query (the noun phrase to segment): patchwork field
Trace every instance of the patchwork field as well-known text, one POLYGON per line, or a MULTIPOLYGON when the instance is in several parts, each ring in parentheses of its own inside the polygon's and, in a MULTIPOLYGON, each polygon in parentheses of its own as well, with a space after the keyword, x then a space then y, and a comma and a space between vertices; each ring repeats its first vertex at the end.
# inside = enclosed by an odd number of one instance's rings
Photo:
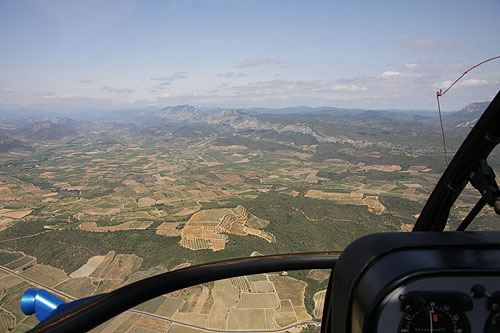
MULTIPOLYGON (((394 140, 390 145, 354 145, 350 142, 318 142, 314 137, 294 132, 257 131, 236 132, 218 128, 160 124, 92 123, 82 125, 78 135, 60 140, 48 141, 30 140, 30 151, 22 148, 0 154, 0 329, 26 330, 36 324, 36 320, 20 313, 19 300, 23 291, 39 283, 72 297, 85 297, 109 291, 155 274, 212 261, 253 255, 307 251, 341 250, 353 240, 367 233, 387 231, 409 231, 442 170, 440 150, 428 145, 425 138, 393 138, 366 127, 367 139, 394 140)), ((191 325, 224 330, 278 329, 320 318, 326 285, 330 274, 328 270, 312 270, 300 273, 282 272, 235 278, 195 287, 160 297, 137 307, 138 313, 126 313, 98 328, 95 332, 184 331, 196 330, 191 325), (172 324, 171 319, 182 323, 172 324)), ((457 225, 478 199, 474 189, 467 188, 450 216, 451 225, 457 225)), ((491 212, 485 210, 479 215, 477 228, 492 229, 491 212)), ((296 116, 312 127, 330 123, 296 116)), ((343 126, 330 129, 332 135, 348 135, 343 126)))
POLYGON ((330 271, 328 270, 316 269, 312 269, 314 270, 310 270, 307 276, 308 278, 313 279, 321 283, 326 281, 330 276, 330 271))
POLYGON ((95 256, 89 259, 88 259, 87 263, 81 267, 77 270, 70 274, 70 277, 73 278, 83 277, 87 277, 98 267, 105 257, 106 256, 95 256))
POLYGON ((308 190, 304 197, 320 199, 331 200, 336 202, 340 204, 349 204, 363 206, 367 206, 369 211, 377 215, 381 215, 386 209, 379 201, 377 196, 366 196, 361 192, 340 193, 330 192, 325 192, 318 190, 308 190))
POLYGON ((82 230, 94 232, 103 232, 123 230, 144 230, 148 228, 152 223, 151 221, 147 221, 143 222, 129 221, 131 222, 120 223, 122 224, 112 226, 104 227, 100 227, 94 222, 85 222, 78 227, 82 230))
POLYGON ((247 210, 242 206, 231 208, 203 210, 193 214, 180 233, 181 237, 180 245, 187 248, 194 250, 210 249, 214 251, 224 250, 226 243, 228 240, 227 234, 234 234, 240 236, 253 235, 264 239, 270 243, 275 241, 274 236, 261 230, 250 227, 248 222, 250 218, 252 225, 267 225, 269 222, 248 214, 247 210))
POLYGON ((323 313, 324 301, 325 303, 326 290, 323 290, 316 293, 315 293, 313 298, 315 306, 314 309, 314 317, 317 318, 322 318, 323 313))
POLYGON ((28 215, 33 211, 29 209, 1 209, 0 212, 0 217, 3 217, 15 219, 20 219, 28 215))
MULTIPOLYGON (((95 332, 121 332, 126 328, 130 331, 163 331, 169 326, 169 318, 185 323, 187 329, 190 324, 208 328, 232 330, 237 329, 249 330, 256 329, 275 329, 310 319, 304 306, 304 292, 306 283, 287 276, 262 274, 219 281, 199 287, 194 287, 177 292, 167 296, 162 296, 142 304, 135 309, 162 317, 160 318, 149 317, 145 314, 137 315, 129 313, 120 316, 97 328, 95 332)), ((48 288, 52 287, 70 297, 86 297, 108 291, 132 280, 135 275, 140 274, 143 279, 159 271, 139 271, 142 259, 132 255, 117 254, 110 251, 106 256, 96 256, 91 258, 81 267, 68 276, 61 270, 45 265, 35 264, 27 269, 19 268, 20 273, 27 278, 37 280, 48 288)), ((28 327, 27 323, 31 322, 33 317, 24 316, 17 310, 18 316, 12 316, 9 311, 18 306, 19 298, 26 289, 41 287, 5 271, 0 271, 0 288, 6 291, 0 296, 4 304, 0 308, 0 325, 19 328, 28 327)), ((6 258, 4 262, 6 266, 15 267, 14 263, 28 257, 24 256, 19 257, 7 252, 0 252, 6 258), (13 261, 5 263, 10 257, 13 261)))
POLYGON ((156 230, 156 234, 164 236, 174 237, 179 236, 181 235, 181 231, 184 227, 185 223, 177 222, 179 223, 171 222, 165 222, 158 226, 156 230))

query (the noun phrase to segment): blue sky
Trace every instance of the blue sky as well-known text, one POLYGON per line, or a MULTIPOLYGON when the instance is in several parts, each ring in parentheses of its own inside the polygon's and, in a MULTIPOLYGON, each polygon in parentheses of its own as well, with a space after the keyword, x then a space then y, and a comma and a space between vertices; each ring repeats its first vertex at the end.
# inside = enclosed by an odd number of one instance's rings
MULTIPOLYGON (((25 1, 1 0, 0 5, 0 108, 32 107, 45 109, 88 110, 191 104, 197 106, 243 107, 279 107, 303 105, 391 109, 435 109, 435 92, 457 78, 466 69, 485 59, 500 55, 500 1, 336 1, 254 0, 74 1, 25 1)), ((484 65, 471 72, 442 99, 443 109, 453 110, 471 102, 490 100, 500 89, 500 59, 484 65)))

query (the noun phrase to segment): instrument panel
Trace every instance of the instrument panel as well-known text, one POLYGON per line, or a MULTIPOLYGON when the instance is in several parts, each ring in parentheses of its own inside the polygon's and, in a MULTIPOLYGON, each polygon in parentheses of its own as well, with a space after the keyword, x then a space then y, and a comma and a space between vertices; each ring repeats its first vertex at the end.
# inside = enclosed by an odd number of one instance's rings
POLYGON ((422 279, 414 281, 396 289, 383 300, 377 326, 378 332, 416 333, 421 332, 448 332, 459 333, 482 332, 500 332, 500 308, 496 294, 498 291, 500 276, 443 276, 422 279))
POLYGON ((442 332, 459 333, 482 332, 500 332, 500 232, 414 232, 410 233, 388 233, 368 235, 359 239, 348 246, 340 257, 330 280, 322 326, 323 332, 362 332, 403 333, 442 332))

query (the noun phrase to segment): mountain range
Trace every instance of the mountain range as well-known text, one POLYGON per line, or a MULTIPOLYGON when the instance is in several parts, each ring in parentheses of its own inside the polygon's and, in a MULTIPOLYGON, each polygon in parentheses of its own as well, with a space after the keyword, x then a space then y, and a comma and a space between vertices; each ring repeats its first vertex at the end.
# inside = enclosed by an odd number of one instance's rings
MULTIPOLYGON (((201 125, 216 127, 224 127, 231 131, 271 131, 279 133, 289 132, 313 137, 316 142, 348 144, 357 147, 365 147, 371 145, 398 148, 397 142, 391 140, 387 141, 367 135, 372 131, 407 136, 422 136, 435 134, 431 128, 439 128, 439 117, 427 111, 401 112, 378 110, 345 110, 337 108, 318 108, 302 107, 279 109, 275 112, 263 113, 272 109, 212 109, 203 111, 191 105, 179 105, 166 107, 162 109, 150 108, 135 110, 120 110, 100 114, 101 120, 127 122, 140 124, 201 125)), ((15 138, 38 141, 58 140, 64 137, 77 135, 82 122, 67 118, 50 119, 45 116, 30 114, 30 118, 21 126, 14 130, 5 131, 0 142, 3 147, 22 147, 23 143, 15 138)), ((448 135, 463 136, 475 123, 487 106, 488 102, 471 103, 459 111, 443 115, 448 135)))
MULTIPOLYGON (((220 109, 217 113, 204 113, 201 109, 188 105, 177 105, 168 107, 142 115, 175 123, 204 123, 212 125, 221 125, 228 126, 236 130, 273 130, 281 133, 287 131, 313 135, 320 141, 329 140, 314 132, 310 127, 301 122, 290 121, 290 114, 274 113, 270 116, 266 114, 250 114, 239 109, 235 110, 220 109)), ((418 122, 432 126, 439 126, 439 118, 436 113, 424 112, 413 113, 409 112, 404 113, 392 111, 362 110, 354 110, 348 111, 335 108, 325 109, 314 108, 316 112, 311 112, 312 108, 307 108, 301 113, 297 113, 298 108, 287 108, 293 110, 292 115, 303 116, 299 119, 304 119, 306 115, 316 116, 324 114, 330 116, 329 121, 348 124, 360 124, 377 128, 383 118, 397 121, 418 122)), ((473 126, 490 102, 470 103, 459 111, 443 115, 445 127, 466 128, 473 126)))

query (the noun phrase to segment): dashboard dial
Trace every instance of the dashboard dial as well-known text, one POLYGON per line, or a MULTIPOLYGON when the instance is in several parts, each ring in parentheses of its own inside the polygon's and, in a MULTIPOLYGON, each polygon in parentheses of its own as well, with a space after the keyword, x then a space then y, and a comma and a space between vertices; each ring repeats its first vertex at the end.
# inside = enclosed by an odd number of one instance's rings
POLYGON ((500 332, 500 313, 496 312, 497 313, 494 312, 490 314, 486 323, 484 331, 486 333, 491 333, 500 332))
POLYGON ((405 313, 400 322, 398 332, 401 333, 420 333, 424 332, 437 333, 470 333, 470 327, 466 317, 462 311, 458 311, 452 308, 451 306, 439 301, 429 301, 426 308, 411 309, 405 313))

